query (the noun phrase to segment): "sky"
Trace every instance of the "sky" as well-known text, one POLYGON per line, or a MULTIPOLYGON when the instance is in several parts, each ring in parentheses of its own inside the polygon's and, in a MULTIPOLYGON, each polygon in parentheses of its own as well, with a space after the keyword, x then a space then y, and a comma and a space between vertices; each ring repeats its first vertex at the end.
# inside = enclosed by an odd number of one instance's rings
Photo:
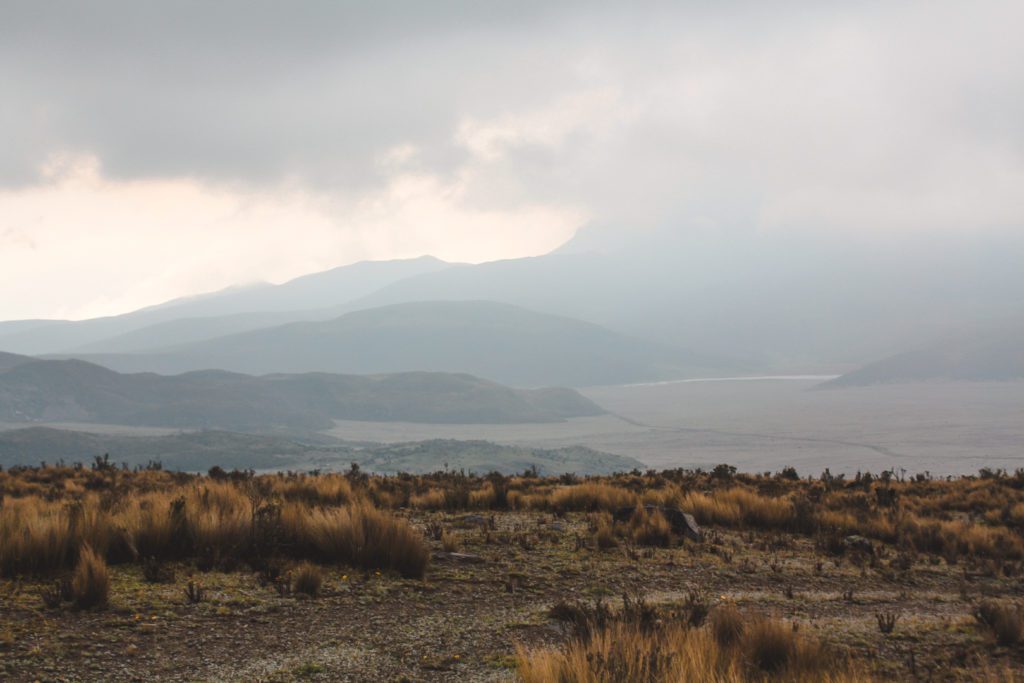
POLYGON ((866 2, 430 2, 139 2, 7 2, 0 7, 0 320, 37 317, 82 318, 119 313, 178 297, 254 281, 277 281, 360 260, 432 256, 470 263, 547 253, 590 224, 619 230, 715 230, 879 241, 910 233, 969 236, 1024 230, 1024 4, 1017 0, 866 2))

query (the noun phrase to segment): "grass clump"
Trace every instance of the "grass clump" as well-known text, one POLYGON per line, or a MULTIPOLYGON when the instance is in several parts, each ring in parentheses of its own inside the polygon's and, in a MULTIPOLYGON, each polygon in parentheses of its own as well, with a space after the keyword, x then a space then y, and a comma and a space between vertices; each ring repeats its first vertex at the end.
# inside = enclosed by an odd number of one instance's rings
POLYGON ((1019 605, 1012 603, 987 600, 980 604, 974 612, 974 616, 978 623, 987 629, 998 645, 1009 646, 1019 643, 1024 633, 1024 612, 1019 605))
POLYGON ((71 584, 71 599, 76 607, 83 609, 103 607, 107 605, 110 586, 108 567, 104 559, 88 545, 84 545, 80 551, 77 564, 72 575, 71 584))
POLYGON ((574 637, 561 649, 517 650, 518 673, 526 683, 621 683, 636 681, 655 683, 686 681, 696 683, 750 683, 767 680, 806 683, 821 681, 836 683, 854 683, 870 680, 851 667, 847 660, 813 638, 800 634, 792 624, 761 617, 744 619, 734 607, 720 607, 713 611, 706 627, 695 627, 685 619, 670 620, 645 601, 627 597, 621 611, 614 612, 601 602, 592 608, 562 603, 553 608, 551 615, 574 625, 574 637))
POLYGON ((457 535, 449 531, 446 530, 442 532, 440 540, 443 550, 450 553, 459 551, 461 546, 457 535))
POLYGON ((314 598, 320 594, 323 582, 323 571, 316 565, 308 562, 304 562, 295 569, 292 575, 292 587, 294 592, 306 595, 314 598))

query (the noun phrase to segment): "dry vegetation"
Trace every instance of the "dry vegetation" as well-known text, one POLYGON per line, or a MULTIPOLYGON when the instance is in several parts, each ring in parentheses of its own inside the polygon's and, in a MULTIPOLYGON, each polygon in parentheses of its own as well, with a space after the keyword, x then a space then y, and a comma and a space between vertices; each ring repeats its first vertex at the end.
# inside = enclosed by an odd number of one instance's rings
MULTIPOLYGON (((0 674, 14 680, 35 679, 30 643, 41 638, 37 619, 61 618, 72 628, 102 617, 74 616, 132 610, 150 595, 175 595, 175 620, 232 613, 224 584, 251 598, 253 611, 273 599, 313 620, 323 605, 358 600, 344 613, 351 619, 391 620, 397 632, 364 634, 403 642, 412 616, 471 610, 482 623, 510 609, 527 625, 494 627, 482 637, 476 625, 464 627, 489 651, 473 660, 423 653, 415 678, 470 679, 496 669, 527 681, 856 681, 895 676, 923 680, 1008 680, 1019 674, 1024 635, 1024 610, 1019 603, 1024 552, 1024 476, 992 472, 952 480, 892 475, 798 479, 793 472, 744 476, 723 465, 712 472, 674 471, 624 474, 597 478, 441 474, 383 477, 361 473, 260 475, 215 470, 203 477, 151 469, 130 471, 99 462, 92 467, 26 468, 0 473, 0 578, 12 610, 0 626, 0 674), (690 513, 704 529, 701 541, 687 540, 679 525, 679 513, 690 513), (439 594, 432 610, 417 611, 415 595, 439 594), (375 580, 385 586, 358 602, 375 580), (126 592, 124 582, 137 575, 138 587, 126 592), (605 598, 626 591, 622 603, 605 598), (552 635, 551 618, 564 626, 552 635)), ((408 660, 397 654, 396 671, 407 671, 408 660)))

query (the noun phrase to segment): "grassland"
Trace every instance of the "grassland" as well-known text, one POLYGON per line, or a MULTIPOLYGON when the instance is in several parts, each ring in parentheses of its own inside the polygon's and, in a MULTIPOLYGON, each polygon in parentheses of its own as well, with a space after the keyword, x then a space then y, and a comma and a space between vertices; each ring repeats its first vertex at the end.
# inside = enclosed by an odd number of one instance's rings
POLYGON ((798 479, 791 470, 772 475, 742 475, 723 465, 710 473, 679 470, 585 478, 454 474, 369 476, 355 469, 344 475, 212 473, 203 477, 153 470, 128 471, 97 463, 92 467, 51 467, 0 471, 0 676, 5 680, 244 680, 249 681, 338 680, 713 681, 1012 680, 1024 673, 1024 615, 1019 607, 1024 565, 1024 473, 941 479, 892 475, 798 479), (690 540, 679 526, 676 510, 692 514, 703 529, 700 540, 690 540))

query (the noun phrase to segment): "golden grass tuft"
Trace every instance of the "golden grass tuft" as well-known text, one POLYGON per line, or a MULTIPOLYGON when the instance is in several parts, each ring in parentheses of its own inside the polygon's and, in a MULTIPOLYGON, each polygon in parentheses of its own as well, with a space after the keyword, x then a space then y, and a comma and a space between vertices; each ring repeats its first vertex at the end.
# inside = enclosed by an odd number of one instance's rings
POLYGON ((405 521, 376 509, 366 501, 339 508, 309 508, 293 505, 285 507, 281 519, 298 548, 304 548, 317 559, 328 562, 346 562, 360 567, 393 569, 408 578, 420 578, 424 575, 429 559, 429 551, 422 536, 405 521))
POLYGON ((79 608, 90 608, 107 606, 110 584, 109 574, 107 565, 103 558, 88 545, 84 545, 80 550, 77 564, 72 575, 71 584, 71 595, 74 605, 79 608))
POLYGON ((318 596, 321 590, 324 578, 323 572, 317 565, 307 562, 303 562, 292 572, 292 587, 294 592, 314 597, 318 596))
POLYGON ((750 683, 767 680, 801 683, 857 683, 871 679, 850 667, 846 660, 831 653, 817 641, 799 634, 788 624, 765 619, 757 619, 739 631, 727 630, 734 642, 722 642, 719 629, 713 627, 691 628, 678 623, 659 628, 650 628, 633 621, 616 621, 593 631, 589 638, 573 639, 563 649, 517 650, 518 673, 526 683, 625 683, 635 681, 654 683, 750 683))
POLYGON ((634 492, 603 483, 584 483, 560 487, 554 490, 547 499, 547 506, 554 510, 561 512, 572 511, 606 511, 613 512, 619 509, 632 507, 638 502, 638 497, 634 492))
POLYGON ((662 512, 656 509, 649 511, 642 506, 638 504, 629 521, 629 533, 632 540, 641 545, 665 547, 670 546, 672 539, 672 528, 662 512))

